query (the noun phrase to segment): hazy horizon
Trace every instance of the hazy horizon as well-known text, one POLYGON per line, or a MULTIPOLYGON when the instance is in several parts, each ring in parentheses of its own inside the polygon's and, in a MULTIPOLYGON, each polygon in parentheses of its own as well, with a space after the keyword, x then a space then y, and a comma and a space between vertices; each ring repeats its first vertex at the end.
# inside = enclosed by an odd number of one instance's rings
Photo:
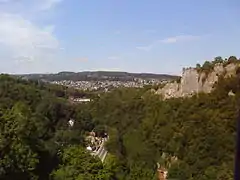
POLYGON ((40 74, 56 74, 64 72, 76 73, 89 72, 122 72, 136 74, 149 74, 164 75, 179 76, 182 74, 179 75, 175 74, 156 73, 148 72, 129 72, 125 71, 111 70, 89 70, 77 71, 79 72, 75 71, 66 71, 68 70, 64 71, 50 72, 43 73, 39 72, 40 73, 33 73, 35 72, 29 73, 4 73, 2 74, 18 75, 22 75, 37 74, 35 75, 40 74))

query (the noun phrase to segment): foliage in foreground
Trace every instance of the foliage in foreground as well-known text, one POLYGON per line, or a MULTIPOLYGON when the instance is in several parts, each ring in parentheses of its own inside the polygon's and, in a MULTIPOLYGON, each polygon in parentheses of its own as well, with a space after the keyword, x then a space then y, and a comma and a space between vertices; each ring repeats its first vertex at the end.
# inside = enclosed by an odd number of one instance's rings
POLYGON ((62 155, 62 162, 60 163, 60 167, 54 172, 53 173, 53 179, 56 180, 109 180, 111 175, 107 170, 105 170, 101 161, 95 157, 90 155, 83 147, 79 146, 74 146, 66 149, 64 151, 62 155))
POLYGON ((66 99, 57 97, 55 92, 62 92, 56 89, 52 90, 36 83, 18 80, 5 76, 0 76, 0 179, 6 180, 19 179, 30 179, 79 180, 83 179, 122 180, 155 180, 157 175, 157 163, 169 170, 169 177, 181 180, 233 180, 233 168, 236 128, 237 100, 239 96, 239 90, 237 78, 221 79, 216 86, 216 90, 210 94, 200 94, 190 98, 181 98, 162 101, 158 97, 144 90, 129 88, 118 89, 110 93, 103 94, 94 101, 85 105, 71 105, 66 99), (107 129, 110 139, 106 145, 110 153, 105 163, 101 163, 99 159, 93 157, 83 148, 85 132, 96 128, 101 135, 102 129, 107 129), (70 118, 76 119, 74 127, 70 128, 67 123, 70 118), (235 92, 235 96, 228 96, 229 91, 235 92))
POLYGON ((0 179, 7 180, 16 180, 21 179, 25 180, 30 179, 41 179, 46 180, 50 178, 50 174, 57 168, 61 160, 60 153, 71 145, 75 145, 84 146, 84 134, 93 128, 93 124, 88 114, 83 108, 72 105, 65 99, 57 96, 56 92, 61 92, 61 89, 57 90, 47 85, 41 84, 37 82, 25 81, 12 78, 6 75, 0 75, 0 179), (75 126, 71 128, 68 126, 68 122, 71 118, 75 119, 75 126))

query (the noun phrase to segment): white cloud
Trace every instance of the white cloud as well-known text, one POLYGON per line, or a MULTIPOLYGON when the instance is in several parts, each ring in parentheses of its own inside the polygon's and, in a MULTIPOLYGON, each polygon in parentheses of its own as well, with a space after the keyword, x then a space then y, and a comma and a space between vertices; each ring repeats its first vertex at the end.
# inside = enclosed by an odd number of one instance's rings
POLYGON ((59 3, 63 1, 61 0, 39 0, 39 10, 48 10, 52 8, 59 3))
POLYGON ((110 60, 117 60, 121 58, 117 56, 116 56, 111 56, 107 58, 110 60))
POLYGON ((153 45, 150 45, 146 46, 138 46, 135 48, 141 50, 146 51, 150 51, 152 49, 153 45))
POLYGON ((196 40, 200 37, 199 36, 187 35, 181 35, 179 36, 171 37, 161 40, 160 41, 160 42, 169 44, 172 43, 182 42, 185 41, 183 42, 188 41, 196 40))
MULTIPOLYGON (((5 62, 2 63, 8 66, 14 62, 34 62, 38 61, 38 63, 43 62, 54 59, 58 52, 58 51, 62 49, 58 40, 54 35, 55 26, 47 24, 46 25, 42 24, 41 26, 35 21, 41 16, 40 11, 44 11, 52 9, 55 5, 61 2, 63 0, 0 0, 0 48, 4 50, 5 62)), ((47 15, 45 12, 45 17, 47 15)), ((4 59, 0 59, 2 61, 4 59)))
POLYGON ((153 48, 160 43, 169 44, 171 44, 181 42, 191 41, 196 40, 200 38, 200 36, 186 35, 181 35, 179 36, 170 37, 160 40, 158 40, 149 45, 143 46, 138 46, 135 48, 141 50, 145 51, 149 51, 153 49, 151 48, 153 48))
POLYGON ((7 10, 6 9, 9 11, 14 10, 15 12, 17 11, 23 13, 24 13, 24 11, 30 12, 37 11, 42 11, 49 10, 56 6, 58 4, 62 2, 64 0, 0 0, 0 6, 3 6, 3 10, 7 10))
POLYGON ((75 59, 80 62, 87 62, 88 60, 88 58, 84 57, 80 58, 75 59))
POLYGON ((55 7, 63 1, 64 0, 0 0, 0 13, 3 14, 3 13, 8 14, 12 14, 22 16, 20 17, 24 18, 29 21, 39 22, 44 23, 44 19, 45 20, 49 22, 53 16, 54 14, 55 7))
POLYGON ((19 15, 7 14, 0 14, 0 45, 7 47, 13 55, 11 58, 24 60, 28 60, 32 61, 49 56, 56 50, 59 48, 59 43, 57 39, 53 35, 53 26, 49 26, 44 28, 41 28, 28 21, 24 19, 19 15))

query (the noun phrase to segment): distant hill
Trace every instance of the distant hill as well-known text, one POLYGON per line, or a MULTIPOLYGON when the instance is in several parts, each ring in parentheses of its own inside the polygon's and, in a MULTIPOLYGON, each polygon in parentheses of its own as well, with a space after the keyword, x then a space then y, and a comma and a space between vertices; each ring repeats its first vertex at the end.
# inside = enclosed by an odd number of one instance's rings
POLYGON ((65 72, 60 72, 56 74, 27 74, 15 75, 21 77, 25 79, 45 80, 48 81, 57 81, 66 80, 79 81, 88 80, 86 81, 97 80, 110 80, 123 81, 132 80, 135 78, 148 79, 169 80, 173 80, 178 78, 178 76, 169 75, 165 74, 142 73, 130 73, 126 72, 108 71, 94 71, 74 72, 69 72, 63 71, 65 72))

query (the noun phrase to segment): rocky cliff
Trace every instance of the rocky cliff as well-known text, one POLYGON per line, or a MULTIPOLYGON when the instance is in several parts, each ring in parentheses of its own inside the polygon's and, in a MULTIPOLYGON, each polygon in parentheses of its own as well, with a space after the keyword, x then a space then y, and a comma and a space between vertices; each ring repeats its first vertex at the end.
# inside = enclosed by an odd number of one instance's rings
POLYGON ((208 93, 212 91, 214 83, 218 81, 219 76, 228 77, 236 74, 236 71, 240 64, 239 61, 231 63, 227 62, 218 63, 214 64, 210 70, 206 71, 202 71, 201 68, 184 68, 182 72, 182 76, 180 81, 179 82, 175 81, 176 82, 167 83, 164 87, 157 90, 156 93, 162 95, 164 99, 172 98, 173 97, 177 98, 178 97, 187 97, 200 92, 208 93))

